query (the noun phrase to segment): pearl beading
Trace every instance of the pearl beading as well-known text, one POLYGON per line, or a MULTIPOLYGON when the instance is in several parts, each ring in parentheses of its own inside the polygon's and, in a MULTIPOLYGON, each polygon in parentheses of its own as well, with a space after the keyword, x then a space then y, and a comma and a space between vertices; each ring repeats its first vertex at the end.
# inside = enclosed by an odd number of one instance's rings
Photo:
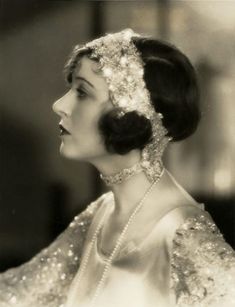
MULTIPOLYGON (((94 297, 93 297, 91 302, 90 307, 94 307, 97 299, 99 295, 104 283, 110 269, 114 257, 119 249, 126 234, 130 225, 132 222, 134 218, 143 205, 145 201, 148 196, 152 191, 156 184, 158 183, 162 176, 164 172, 164 167, 161 173, 158 177, 151 185, 144 194, 142 198, 132 213, 118 238, 114 248, 111 254, 107 260, 100 280, 99 281, 95 291, 94 297)), ((103 217, 97 227, 91 241, 90 245, 85 254, 83 262, 78 276, 77 283, 78 284, 80 283, 85 272, 90 256, 92 249, 97 238, 97 236, 100 230, 107 213, 107 209, 103 217)), ((66 307, 69 307, 69 305, 66 305, 66 307)))
POLYGON ((129 179, 136 174, 137 174, 143 171, 142 164, 139 162, 130 167, 131 168, 125 168, 119 172, 112 175, 108 175, 100 174, 100 178, 104 181, 107 186, 111 186, 115 184, 120 184, 124 181, 129 179))

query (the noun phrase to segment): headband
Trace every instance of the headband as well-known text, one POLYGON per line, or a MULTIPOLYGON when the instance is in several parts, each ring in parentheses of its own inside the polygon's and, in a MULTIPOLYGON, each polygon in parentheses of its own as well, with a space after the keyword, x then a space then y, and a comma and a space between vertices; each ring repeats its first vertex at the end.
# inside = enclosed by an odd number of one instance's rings
POLYGON ((75 46, 74 53, 75 59, 82 51, 91 50, 91 58, 98 59, 102 73, 108 85, 111 101, 114 106, 120 108, 120 116, 121 116, 131 111, 135 111, 149 119, 152 126, 153 137, 151 142, 146 145, 142 151, 142 158, 138 166, 133 169, 143 169, 151 181, 156 180, 162 170, 162 166, 161 157, 170 138, 166 137, 167 131, 162 122, 163 117, 161 113, 156 112, 150 98, 150 94, 146 87, 143 77, 144 73, 144 64, 139 52, 131 39, 134 37, 140 37, 140 34, 134 33, 131 29, 127 29, 120 32, 103 36, 88 43, 83 46, 75 46))

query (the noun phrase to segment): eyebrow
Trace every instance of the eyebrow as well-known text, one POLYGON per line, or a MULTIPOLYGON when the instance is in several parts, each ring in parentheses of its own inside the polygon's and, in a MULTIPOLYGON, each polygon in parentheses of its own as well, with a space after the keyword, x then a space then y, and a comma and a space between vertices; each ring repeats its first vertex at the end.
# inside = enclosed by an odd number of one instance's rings
POLYGON ((85 82, 93 88, 94 88, 94 85, 84 78, 79 76, 75 76, 75 80, 80 80, 85 82))

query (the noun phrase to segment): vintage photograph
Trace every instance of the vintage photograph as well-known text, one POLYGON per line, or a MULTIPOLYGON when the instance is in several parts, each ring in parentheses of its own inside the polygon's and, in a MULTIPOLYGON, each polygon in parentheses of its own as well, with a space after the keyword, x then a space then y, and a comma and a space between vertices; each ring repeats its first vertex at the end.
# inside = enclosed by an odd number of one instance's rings
POLYGON ((235 307, 235 36, 235 0, 132 0, 128 1, 50 0, 0 0, 0 127, 0 307, 235 307))

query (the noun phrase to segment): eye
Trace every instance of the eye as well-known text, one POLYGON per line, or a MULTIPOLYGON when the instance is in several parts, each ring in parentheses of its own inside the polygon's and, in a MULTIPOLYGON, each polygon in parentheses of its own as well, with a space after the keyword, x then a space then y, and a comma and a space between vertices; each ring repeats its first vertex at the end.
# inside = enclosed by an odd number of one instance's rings
POLYGON ((84 89, 80 87, 76 89, 77 95, 77 97, 83 99, 87 97, 87 94, 85 90, 82 90, 84 89))

